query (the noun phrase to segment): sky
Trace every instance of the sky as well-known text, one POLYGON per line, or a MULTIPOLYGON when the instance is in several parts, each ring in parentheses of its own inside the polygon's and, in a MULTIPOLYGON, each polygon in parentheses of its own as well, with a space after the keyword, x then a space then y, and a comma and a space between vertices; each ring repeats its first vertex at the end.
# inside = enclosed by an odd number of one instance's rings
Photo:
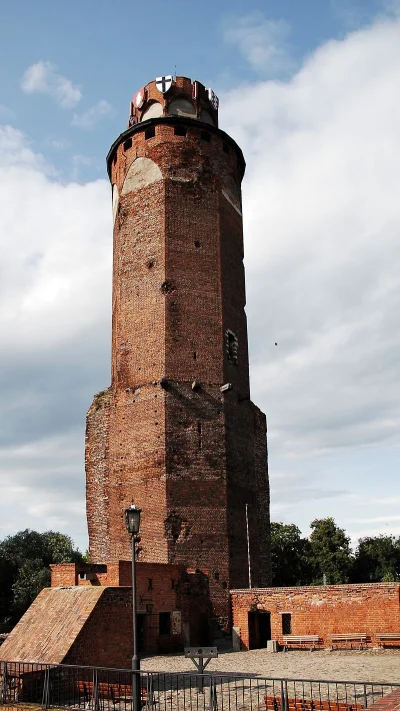
POLYGON ((220 126, 240 144, 248 164, 243 184, 246 277, 252 400, 267 414, 272 520, 296 524, 305 536, 313 519, 332 515, 355 544, 363 536, 400 533, 400 275, 400 3, 390 0, 225 0, 196 2, 181 0, 55 2, 51 0, 0 2, 0 381, 0 539, 26 528, 61 531, 70 535, 83 552, 87 547, 84 463, 85 416, 94 394, 110 384, 112 223, 110 190, 104 158, 116 137, 125 129, 132 94, 157 76, 175 72, 211 86, 220 98, 220 126))

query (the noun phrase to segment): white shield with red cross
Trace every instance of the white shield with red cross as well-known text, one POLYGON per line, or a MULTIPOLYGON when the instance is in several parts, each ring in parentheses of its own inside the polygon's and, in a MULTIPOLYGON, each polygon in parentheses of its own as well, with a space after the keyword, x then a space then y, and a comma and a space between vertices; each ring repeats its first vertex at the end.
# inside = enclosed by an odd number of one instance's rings
POLYGON ((135 94, 133 98, 133 102, 136 108, 141 109, 146 99, 146 89, 142 88, 135 94))

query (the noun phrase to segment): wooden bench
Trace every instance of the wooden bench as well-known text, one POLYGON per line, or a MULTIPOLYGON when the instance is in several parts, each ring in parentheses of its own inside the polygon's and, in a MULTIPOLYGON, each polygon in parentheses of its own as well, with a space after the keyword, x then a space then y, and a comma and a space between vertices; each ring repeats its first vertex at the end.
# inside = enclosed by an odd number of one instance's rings
POLYGON ((329 637, 331 644, 332 650, 336 645, 336 649, 340 642, 351 643, 351 647, 352 649, 353 642, 358 644, 359 649, 363 649, 364 645, 366 645, 368 637, 367 633, 342 633, 340 634, 331 634, 329 637))
POLYGON ((391 642, 393 643, 398 641, 400 645, 400 632, 394 633, 387 633, 383 632, 381 633, 376 633, 376 637, 380 646, 383 647, 385 646, 385 643, 389 643, 391 642))
MULTIPOLYGON (((317 700, 300 698, 291 698, 287 699, 287 711, 362 711, 364 708, 363 704, 324 700, 318 699, 317 700)), ((266 711, 282 711, 281 704, 281 696, 270 696, 266 695, 264 698, 266 711)))
MULTIPOLYGON (((113 683, 98 682, 97 687, 99 700, 105 699, 109 699, 114 706, 122 702, 131 701, 132 699, 132 685, 113 683)), ((83 698, 85 706, 89 707, 93 697, 94 686, 93 681, 76 681, 76 687, 79 693, 83 698)), ((147 690, 142 688, 141 689, 141 707, 145 706, 147 699, 147 690)))
POLYGON ((321 638, 317 635, 284 635, 283 638, 283 646, 286 651, 290 645, 303 647, 306 646, 312 651, 316 648, 314 647, 319 644, 321 638))

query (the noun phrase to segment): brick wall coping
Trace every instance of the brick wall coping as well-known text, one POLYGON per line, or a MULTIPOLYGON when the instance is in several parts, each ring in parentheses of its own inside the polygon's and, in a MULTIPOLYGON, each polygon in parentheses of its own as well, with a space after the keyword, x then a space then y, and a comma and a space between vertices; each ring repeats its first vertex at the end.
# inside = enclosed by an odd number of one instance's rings
POLYGON ((382 589, 400 588, 400 582, 382 582, 378 583, 363 583, 328 585, 293 586, 289 587, 275 587, 235 589, 230 590, 231 595, 245 594, 248 595, 256 595, 280 593, 284 592, 287 593, 293 592, 291 593, 310 591, 322 591, 341 590, 371 589, 375 588, 382 589))
MULTIPOLYGON (((112 565, 127 564, 131 565, 132 561, 130 560, 120 560, 116 562, 96 563, 77 562, 75 563, 57 563, 48 565, 51 568, 63 567, 78 568, 90 568, 95 569, 102 568, 106 569, 108 565, 112 565)), ((137 561, 137 567, 140 569, 146 567, 159 567, 162 569, 182 569, 181 565, 174 563, 146 562, 148 561, 137 561)), ((192 572, 196 572, 194 568, 192 572)))

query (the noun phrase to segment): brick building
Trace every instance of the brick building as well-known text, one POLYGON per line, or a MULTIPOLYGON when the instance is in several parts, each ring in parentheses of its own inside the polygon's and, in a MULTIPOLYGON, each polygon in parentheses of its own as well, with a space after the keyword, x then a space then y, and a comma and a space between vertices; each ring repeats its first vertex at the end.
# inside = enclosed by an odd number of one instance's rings
POLYGON ((134 96, 128 129, 115 141, 106 159, 112 188, 114 235, 112 357, 112 386, 95 396, 88 414, 86 444, 87 512, 91 563, 101 564, 130 559, 130 541, 124 525, 124 511, 133 501, 142 508, 140 562, 171 564, 208 571, 214 628, 226 633, 230 630, 229 588, 247 585, 247 553, 245 507, 248 503, 250 549, 253 579, 257 585, 269 584, 269 500, 265 417, 250 399, 242 230, 241 185, 245 164, 240 147, 218 127, 217 98, 199 83, 183 77, 150 83, 134 96))
POLYGON ((362 644, 367 647, 378 647, 381 642, 379 635, 393 635, 393 640, 386 639, 386 644, 400 645, 400 583, 376 583, 372 584, 359 584, 232 590, 233 625, 238 629, 242 649, 253 649, 267 646, 267 641, 271 639, 277 640, 280 645, 284 645, 284 636, 305 637, 312 635, 319 638, 315 646, 321 648, 328 648, 332 646, 331 635, 342 636, 340 647, 349 647, 358 641, 350 639, 352 635, 366 637, 362 644))

